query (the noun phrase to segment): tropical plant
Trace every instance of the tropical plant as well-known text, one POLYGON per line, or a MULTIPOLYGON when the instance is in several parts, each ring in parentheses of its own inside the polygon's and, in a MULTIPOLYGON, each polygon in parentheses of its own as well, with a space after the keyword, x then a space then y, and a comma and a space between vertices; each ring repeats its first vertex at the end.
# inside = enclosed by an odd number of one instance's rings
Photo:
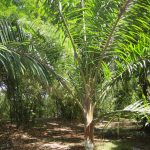
MULTIPOLYGON (((71 77, 70 83, 72 83, 72 88, 67 87, 68 92, 72 94, 82 110, 84 115, 85 121, 85 143, 86 149, 93 149, 93 129, 94 125, 93 120, 93 115, 96 104, 101 101, 110 87, 125 71, 129 63, 122 65, 122 56, 124 53, 127 57, 130 46, 135 47, 135 50, 131 49, 131 52, 137 60, 138 56, 135 54, 137 49, 136 45, 143 46, 138 41, 140 38, 138 32, 146 34, 149 33, 149 8, 150 0, 145 1, 137 0, 138 1, 130 0, 113 1, 107 0, 86 0, 88 1, 81 0, 75 1, 73 0, 68 2, 64 0, 60 1, 58 0, 56 1, 45 1, 44 6, 46 15, 50 14, 49 21, 58 26, 58 29, 63 31, 65 36, 64 43, 69 39, 72 46, 69 48, 73 50, 73 55, 74 61, 72 65, 75 73, 70 75, 71 77), (142 14, 138 13, 142 10, 142 14), (115 71, 117 67, 117 75, 115 71)), ((141 49, 139 46, 139 50, 141 49)))
MULTIPOLYGON (((64 74, 64 69, 59 69, 62 75, 58 75, 47 59, 36 59, 41 68, 52 73, 55 78, 59 81, 73 98, 75 102, 82 110, 85 121, 85 143, 86 149, 93 149, 94 138, 93 137, 94 124, 93 117, 97 103, 105 101, 105 97, 112 86, 116 82, 126 75, 131 73, 131 65, 133 70, 139 66, 140 66, 139 60, 148 59, 149 61, 149 51, 148 44, 144 45, 146 37, 149 39, 150 5, 150 0, 119 0, 115 1, 111 0, 72 0, 68 1, 64 0, 59 0, 51 1, 47 0, 45 1, 37 1, 36 5, 39 9, 40 13, 32 13, 28 10, 33 18, 34 14, 36 19, 41 17, 44 23, 51 22, 47 25, 51 25, 57 28, 57 35, 60 35, 61 39, 60 43, 63 45, 65 50, 63 56, 66 60, 62 62, 67 63, 64 68, 70 68, 64 74)), ((36 74, 46 76, 42 73, 33 70, 37 67, 37 62, 36 65, 29 65, 32 71, 36 74)), ((6 52, 1 55, 3 61, 1 62, 2 66, 10 61, 4 61, 6 52)), ((16 4, 20 10, 24 10, 23 3, 16 3, 16 4)), ((43 40, 39 39, 40 44, 36 48, 40 46, 45 48, 46 46, 40 43, 46 41, 40 34, 43 40)), ((33 30, 36 36, 40 36, 36 33, 42 33, 37 30, 33 30)), ((27 56, 23 53, 28 58, 30 56, 31 60, 35 63, 34 59, 28 54, 27 56)), ((12 52, 16 57, 21 55, 12 52)), ((24 71, 24 69, 20 69, 20 73, 24 71)), ((34 55, 39 53, 35 50, 34 55)), ((24 67, 24 63, 19 63, 24 67)), ((6 33, 3 35, 10 35, 6 33)), ((144 66, 145 62, 141 64, 144 66)), ((57 65, 62 67, 64 65, 57 65)), ((8 29, 7 27, 2 29, 8 29)), ((2 48, 4 52, 5 48, 2 48)), ((30 50, 29 46, 27 49, 30 50)))
MULTIPOLYGON (((7 97, 9 101, 10 107, 10 116, 11 120, 16 122, 20 125, 29 121, 31 117, 24 114, 30 115, 29 111, 30 104, 35 102, 34 98, 28 93, 27 97, 25 86, 29 85, 29 73, 32 77, 32 79, 40 79, 43 83, 43 87, 47 85, 52 81, 52 79, 47 68, 47 67, 53 70, 50 65, 50 63, 54 65, 60 56, 58 49, 61 49, 57 42, 52 46, 50 38, 43 43, 44 37, 39 35, 37 39, 37 34, 30 33, 25 30, 16 20, 12 21, 4 20, 0 20, 0 43, 1 41, 0 48, 0 64, 1 68, 0 69, 3 74, 1 75, 4 80, 0 81, 6 86, 7 92, 7 97), (47 45, 49 45, 49 53, 47 48, 46 50, 45 47, 47 45), (30 102, 29 100, 33 99, 33 102, 30 102), (25 81, 24 85, 22 80, 26 80, 25 81), (45 53, 41 49, 45 49, 45 53), (25 95, 26 99, 22 96, 25 95), (52 59, 52 55, 55 57, 52 59), (22 84, 25 87, 21 87, 22 84), (47 61, 47 63, 44 62, 47 61)), ((39 99, 37 95, 41 95, 39 90, 39 94, 35 94, 37 99, 39 99)))

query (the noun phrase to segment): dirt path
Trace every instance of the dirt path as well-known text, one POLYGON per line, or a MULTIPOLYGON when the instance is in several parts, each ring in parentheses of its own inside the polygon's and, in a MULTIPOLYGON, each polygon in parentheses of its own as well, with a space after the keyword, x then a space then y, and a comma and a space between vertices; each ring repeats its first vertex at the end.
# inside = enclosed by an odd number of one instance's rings
MULTIPOLYGON (((28 129, 25 130, 21 129, 17 129, 15 125, 11 125, 10 123, 4 124, 1 126, 0 131, 0 150, 84 150, 83 143, 84 139, 83 130, 84 132, 83 124, 78 124, 54 119, 56 120, 52 120, 40 121, 35 127, 28 129)), ((118 134, 117 124, 113 123, 111 130, 110 129, 106 130, 102 130, 102 126, 100 125, 95 127, 95 141, 97 149, 98 150, 133 150, 150 150, 150 137, 146 135, 142 132, 137 130, 130 127, 130 129, 126 127, 120 129, 118 134)), ((126 125, 128 125, 127 122, 126 125)))
POLYGON ((38 123, 38 125, 37 126, 30 129, 23 130, 21 129, 17 129, 15 125, 12 125, 8 123, 0 129, 0 150, 6 149, 21 150, 33 150, 31 149, 37 150, 35 149, 42 150, 48 149, 61 150, 66 150, 73 149, 71 150, 77 149, 82 150, 83 148, 82 143, 84 138, 83 133, 83 125, 77 125, 74 123, 67 123, 62 121, 56 120, 52 120, 50 121, 38 123))

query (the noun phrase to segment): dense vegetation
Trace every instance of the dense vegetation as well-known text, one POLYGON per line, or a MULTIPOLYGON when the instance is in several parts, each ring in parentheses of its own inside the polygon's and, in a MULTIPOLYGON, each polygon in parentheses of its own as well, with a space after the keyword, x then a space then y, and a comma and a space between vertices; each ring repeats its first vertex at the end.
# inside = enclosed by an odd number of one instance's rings
POLYGON ((150 0, 85 0, 56 0, 54 1, 46 0, 12 0, 1 0, 0 5, 1 8, 0 13, 0 118, 10 120, 18 126, 25 126, 34 125, 36 119, 41 118, 61 118, 69 120, 75 120, 82 121, 84 118, 85 130, 85 144, 88 148, 93 146, 93 134, 94 120, 98 119, 105 114, 117 110, 121 110, 126 106, 134 102, 142 99, 146 103, 150 101, 150 0))

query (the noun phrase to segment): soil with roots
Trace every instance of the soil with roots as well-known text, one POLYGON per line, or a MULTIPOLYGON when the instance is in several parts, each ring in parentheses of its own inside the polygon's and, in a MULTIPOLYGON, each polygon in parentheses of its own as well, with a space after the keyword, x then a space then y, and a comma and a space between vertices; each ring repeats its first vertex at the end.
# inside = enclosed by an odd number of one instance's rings
MULTIPOLYGON (((64 121, 60 119, 48 119, 42 120, 37 121, 36 125, 27 129, 19 128, 17 130, 16 125, 11 124, 8 122, 4 122, 0 124, 0 150, 84 150, 84 125, 74 122, 64 121)), ((136 121, 126 120, 128 119, 123 119, 118 122, 114 121, 109 124, 108 125, 108 121, 104 121, 96 124, 95 129, 95 149, 98 150, 150 150, 150 135, 141 130, 136 121)))

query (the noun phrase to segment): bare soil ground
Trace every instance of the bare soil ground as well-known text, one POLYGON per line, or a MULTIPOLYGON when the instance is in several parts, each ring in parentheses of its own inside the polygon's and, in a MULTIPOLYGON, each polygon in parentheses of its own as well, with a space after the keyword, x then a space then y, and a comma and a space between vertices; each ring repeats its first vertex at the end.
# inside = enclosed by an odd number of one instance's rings
MULTIPOLYGON (((84 128, 83 124, 78 124, 74 122, 63 121, 58 119, 50 119, 46 120, 40 120, 34 127, 27 129, 17 129, 15 125, 10 124, 9 122, 1 124, 0 129, 0 150, 84 150, 83 144, 84 138, 84 128)), ((109 125, 107 129, 102 128, 108 123, 106 122, 99 124, 95 127, 95 140, 96 150, 150 150, 150 136, 146 134, 142 131, 137 130, 137 126, 136 123, 130 122, 126 120, 119 124, 115 121, 109 125)))

